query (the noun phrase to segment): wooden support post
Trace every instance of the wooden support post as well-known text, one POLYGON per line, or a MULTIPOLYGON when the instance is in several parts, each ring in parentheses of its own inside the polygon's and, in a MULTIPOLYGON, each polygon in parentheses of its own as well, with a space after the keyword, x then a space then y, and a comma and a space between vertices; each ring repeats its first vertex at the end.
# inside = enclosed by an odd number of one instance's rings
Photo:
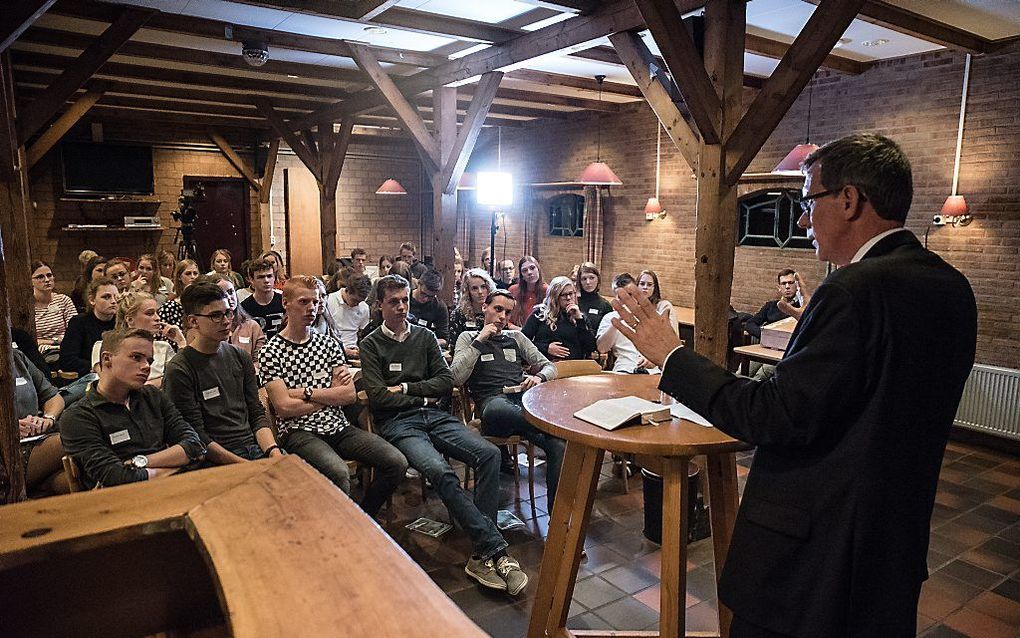
POLYGON ((258 249, 252 253, 270 249, 273 232, 271 225, 271 199, 272 183, 274 178, 280 143, 280 138, 276 137, 271 140, 266 160, 264 172, 261 178, 261 187, 258 194, 259 209, 262 232, 258 249))
POLYGON ((50 127, 46 129, 26 151, 28 168, 33 167, 92 107, 103 96, 103 88, 95 87, 83 95, 66 110, 50 127))
MULTIPOLYGON (((443 171, 437 170, 431 174, 433 193, 433 235, 432 248, 433 266, 445 279, 440 299, 447 304, 452 304, 454 280, 454 249, 456 233, 457 201, 457 192, 455 188, 447 194, 443 180, 443 171)), ((439 152, 438 162, 440 166, 453 159, 452 154, 457 135, 456 89, 451 87, 438 87, 433 90, 433 119, 436 131, 436 139, 439 152)))
POLYGON ((257 191, 261 191, 261 184, 255 176, 254 172, 247 164, 233 149, 225 138, 217 131, 211 127, 207 127, 207 134, 228 161, 246 180, 257 191))
POLYGON ((336 260, 337 246, 336 199, 338 182, 353 133, 353 118, 349 118, 342 122, 340 133, 334 133, 332 122, 320 124, 319 138, 320 160, 324 177, 319 184, 320 194, 320 231, 322 238, 323 273, 327 272, 329 267, 336 260))
POLYGON ((30 280, 27 217, 28 183, 23 149, 17 144, 15 128, 15 109, 9 52, 0 52, 0 503, 11 503, 25 498, 25 480, 21 458, 18 419, 14 403, 15 383, 11 341, 8 336, 12 326, 31 329, 34 322, 34 302, 28 284, 30 280), (8 281, 14 283, 9 289, 8 281))

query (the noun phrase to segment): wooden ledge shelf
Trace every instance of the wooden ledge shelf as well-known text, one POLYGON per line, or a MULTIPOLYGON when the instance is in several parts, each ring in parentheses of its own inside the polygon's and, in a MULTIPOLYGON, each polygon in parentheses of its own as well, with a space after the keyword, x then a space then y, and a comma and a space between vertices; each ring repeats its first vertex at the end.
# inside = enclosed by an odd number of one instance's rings
POLYGON ((87 226, 83 227, 65 226, 60 228, 62 232, 156 232, 168 230, 166 227, 135 227, 113 226, 87 226))
POLYGON ((350 635, 361 636, 436 636, 480 637, 485 635, 357 505, 297 456, 219 467, 160 480, 4 506, 0 518, 0 582, 18 584, 0 589, 5 635, 148 635, 165 631, 201 629, 204 635, 253 637, 350 635), (47 601, 60 600, 60 613, 45 613, 47 601))

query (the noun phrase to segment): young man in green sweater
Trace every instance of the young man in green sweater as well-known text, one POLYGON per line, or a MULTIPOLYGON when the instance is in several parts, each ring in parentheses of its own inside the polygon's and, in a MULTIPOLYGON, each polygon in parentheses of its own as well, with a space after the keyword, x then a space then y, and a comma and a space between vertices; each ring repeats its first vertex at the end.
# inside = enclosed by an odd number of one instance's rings
POLYGON ((474 551, 464 571, 484 586, 517 595, 526 587, 528 579, 517 561, 506 553, 507 544, 495 524, 499 491, 499 452, 496 447, 465 427, 458 419, 436 407, 437 401, 452 391, 452 374, 443 357, 435 335, 428 329, 410 324, 407 320, 410 290, 408 282, 398 275, 387 275, 376 282, 376 296, 384 323, 361 341, 362 378, 379 433, 404 453, 410 465, 427 477, 454 518, 470 536, 474 551), (477 478, 474 500, 461 486, 456 474, 444 458, 444 453, 473 467, 477 478))

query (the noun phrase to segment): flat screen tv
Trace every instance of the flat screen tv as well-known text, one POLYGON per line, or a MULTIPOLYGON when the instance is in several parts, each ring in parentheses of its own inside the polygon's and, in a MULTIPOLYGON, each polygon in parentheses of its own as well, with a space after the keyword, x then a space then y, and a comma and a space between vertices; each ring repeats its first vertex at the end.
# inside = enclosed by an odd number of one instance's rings
POLYGON ((70 141, 62 144, 63 187, 66 194, 114 194, 153 195, 153 164, 151 146, 142 146, 70 141))

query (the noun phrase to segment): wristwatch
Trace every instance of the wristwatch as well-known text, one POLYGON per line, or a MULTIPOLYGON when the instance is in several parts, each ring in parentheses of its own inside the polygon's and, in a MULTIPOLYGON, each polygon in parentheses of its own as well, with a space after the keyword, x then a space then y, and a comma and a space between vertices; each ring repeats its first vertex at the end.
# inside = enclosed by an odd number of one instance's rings
POLYGON ((130 461, 130 465, 134 468, 138 469, 142 469, 146 468, 148 464, 148 460, 147 456, 143 455, 135 455, 130 461))
POLYGON ((303 393, 303 397, 305 401, 311 401, 313 396, 313 388, 309 387, 305 387, 303 393))

